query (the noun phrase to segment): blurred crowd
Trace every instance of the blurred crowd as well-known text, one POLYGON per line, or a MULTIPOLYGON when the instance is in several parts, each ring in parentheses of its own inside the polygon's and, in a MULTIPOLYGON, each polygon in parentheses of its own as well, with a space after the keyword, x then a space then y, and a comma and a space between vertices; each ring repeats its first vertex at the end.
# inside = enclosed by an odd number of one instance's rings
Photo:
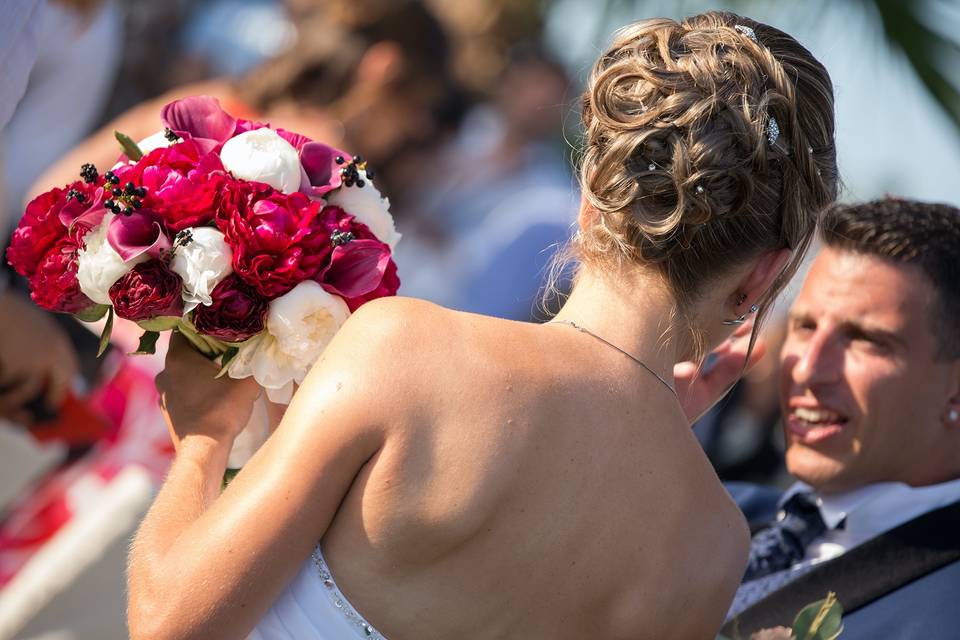
MULTIPOLYGON (((114 129, 140 140, 158 131, 160 106, 179 96, 213 94, 235 116, 265 121, 362 155, 376 171, 378 188, 388 196, 402 239, 397 250, 402 295, 421 297, 452 308, 524 321, 547 320, 562 290, 544 294, 544 282, 553 254, 563 248, 576 222, 579 197, 574 171, 578 133, 578 72, 570 72, 542 42, 542 4, 534 0, 167 0, 48 0, 38 27, 39 50, 24 97, 0 137, 0 234, 6 239, 31 196, 74 179, 82 162, 109 168, 119 155, 114 129)), ((115 330, 114 351, 97 359, 97 337, 70 318, 51 318, 26 302, 24 285, 14 282, 0 332, 18 331, 17 348, 36 357, 37 379, 26 412, 6 412, 6 418, 31 428, 29 437, 22 430, 0 429, 0 437, 20 440, 0 445, 0 596, 0 637, 33 637, 56 625, 56 614, 42 610, 55 602, 57 561, 78 543, 57 551, 46 548, 85 511, 93 511, 118 500, 112 520, 134 523, 145 508, 171 454, 151 383, 163 356, 133 359, 122 356, 136 345, 135 330, 115 330), (54 373, 70 376, 55 402, 42 390, 54 373), (31 559, 43 552, 49 558, 30 574, 31 559), (130 465, 143 471, 131 477, 130 465)), ((777 441, 777 345, 783 333, 777 322, 769 323, 770 356, 695 428, 723 479, 782 483, 782 444, 777 441)), ((122 620, 122 600, 116 616, 92 614, 85 628, 67 602, 74 629, 89 629, 89 637, 106 637, 122 620)), ((92 577, 91 589, 122 589, 123 526, 117 525, 118 566, 106 588, 92 577)), ((87 536, 108 538, 93 525, 87 536)))

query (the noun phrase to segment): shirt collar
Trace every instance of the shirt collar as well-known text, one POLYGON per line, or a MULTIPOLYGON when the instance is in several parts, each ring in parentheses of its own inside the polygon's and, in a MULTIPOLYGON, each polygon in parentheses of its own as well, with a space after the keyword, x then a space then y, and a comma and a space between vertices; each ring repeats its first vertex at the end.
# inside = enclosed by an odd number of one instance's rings
POLYGON ((960 500, 960 478, 939 484, 917 487, 897 482, 874 483, 854 490, 835 494, 821 495, 806 483, 797 482, 784 493, 780 501, 781 506, 795 493, 808 492, 814 495, 822 517, 828 529, 836 529, 843 521, 847 530, 863 530, 871 535, 878 535, 927 512, 960 500))

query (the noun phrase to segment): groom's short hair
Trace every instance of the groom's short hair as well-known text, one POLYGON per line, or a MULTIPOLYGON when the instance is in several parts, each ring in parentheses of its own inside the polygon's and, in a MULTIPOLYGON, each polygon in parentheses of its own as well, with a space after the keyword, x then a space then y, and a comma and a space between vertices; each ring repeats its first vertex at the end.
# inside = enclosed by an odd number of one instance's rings
POLYGON ((820 220, 819 235, 824 245, 834 249, 879 257, 895 263, 916 265, 927 277, 937 295, 937 299, 932 307, 932 329, 938 340, 937 360, 950 360, 960 358, 960 209, 949 205, 928 203, 905 199, 888 198, 880 200, 852 205, 835 205, 827 209, 820 220))

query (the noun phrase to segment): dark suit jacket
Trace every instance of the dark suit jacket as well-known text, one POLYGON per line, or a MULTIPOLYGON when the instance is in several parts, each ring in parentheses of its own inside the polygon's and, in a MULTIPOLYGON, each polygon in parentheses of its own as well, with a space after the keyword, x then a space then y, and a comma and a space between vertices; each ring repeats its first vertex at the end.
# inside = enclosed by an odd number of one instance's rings
MULTIPOLYGON (((834 559, 823 563, 747 609, 739 617, 739 628, 743 638, 761 628, 780 625, 789 626, 795 614, 806 604, 821 599, 831 590, 835 591, 845 611, 843 640, 891 639, 900 640, 954 640, 960 637, 960 501, 924 514, 834 559)), ((734 627, 729 623, 725 631, 730 634, 734 627)))

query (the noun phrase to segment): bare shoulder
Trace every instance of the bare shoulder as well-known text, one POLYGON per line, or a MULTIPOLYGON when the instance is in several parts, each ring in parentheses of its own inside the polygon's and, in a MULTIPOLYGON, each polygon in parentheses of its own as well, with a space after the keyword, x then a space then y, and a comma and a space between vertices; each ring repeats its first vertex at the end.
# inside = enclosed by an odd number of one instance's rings
POLYGON ((364 364, 371 360, 393 364, 402 364, 405 359, 424 355, 430 345, 449 333, 458 322, 458 313, 423 300, 400 297, 387 297, 368 302, 355 311, 338 333, 325 354, 325 358, 346 358, 354 364, 364 364))
POLYGON ((390 297, 368 302, 355 311, 337 333, 300 387, 304 394, 316 397, 332 386, 341 398, 357 399, 375 397, 379 407, 390 406, 392 399, 414 400, 418 388, 424 363, 430 359, 431 337, 445 334, 444 328, 455 322, 452 318, 455 313, 428 302, 409 298, 390 297))

